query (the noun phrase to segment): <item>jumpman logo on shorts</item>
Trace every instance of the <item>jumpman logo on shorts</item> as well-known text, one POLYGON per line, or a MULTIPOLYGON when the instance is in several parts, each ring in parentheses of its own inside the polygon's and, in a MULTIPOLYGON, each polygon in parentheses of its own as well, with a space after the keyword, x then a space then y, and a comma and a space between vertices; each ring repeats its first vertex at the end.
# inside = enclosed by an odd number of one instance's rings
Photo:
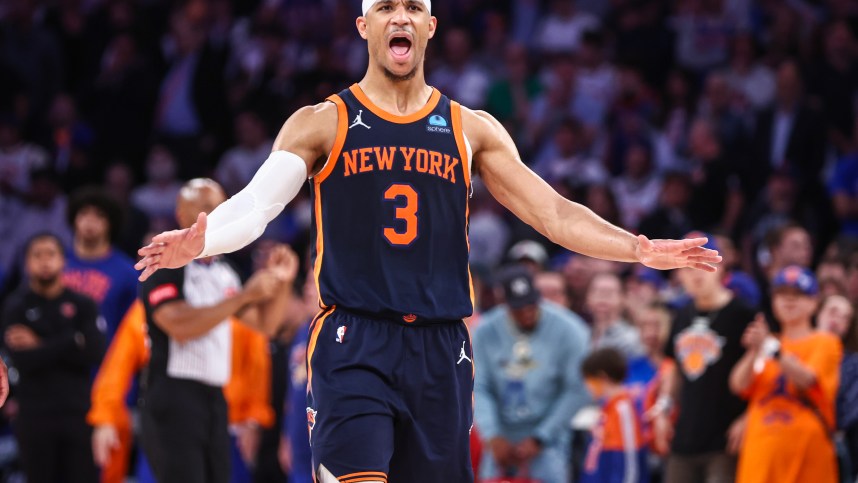
POLYGON ((368 129, 371 129, 371 127, 363 122, 362 119, 362 110, 359 110, 358 114, 357 114, 353 123, 349 128, 350 129, 354 127, 359 125, 364 127, 368 129))
POLYGON ((460 351, 460 356, 458 361, 457 364, 458 365, 465 360, 472 363, 472 360, 468 357, 466 353, 465 348, 466 341, 463 341, 462 347, 460 351))

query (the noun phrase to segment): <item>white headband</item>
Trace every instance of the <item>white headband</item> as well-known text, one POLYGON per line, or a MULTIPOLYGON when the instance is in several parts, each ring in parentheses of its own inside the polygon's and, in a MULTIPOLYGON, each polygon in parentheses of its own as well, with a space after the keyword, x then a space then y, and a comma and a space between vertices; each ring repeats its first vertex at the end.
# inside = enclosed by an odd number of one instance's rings
MULTIPOLYGON (((362 5, 363 14, 365 17, 369 9, 379 0, 363 0, 362 5)), ((431 0, 421 0, 426 6, 431 15, 431 0)))

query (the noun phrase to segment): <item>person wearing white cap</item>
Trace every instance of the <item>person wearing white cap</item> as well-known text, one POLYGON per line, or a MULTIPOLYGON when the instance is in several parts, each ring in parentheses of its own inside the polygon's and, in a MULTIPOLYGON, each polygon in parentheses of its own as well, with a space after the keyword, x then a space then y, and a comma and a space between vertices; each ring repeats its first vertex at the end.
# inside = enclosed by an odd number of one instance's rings
POLYGON ((702 247, 707 239, 651 240, 613 226, 582 205, 564 199, 522 162, 514 143, 502 125, 489 114, 462 107, 426 83, 424 69, 426 47, 438 28, 429 0, 367 0, 356 22, 357 33, 368 42, 369 64, 364 79, 319 104, 299 109, 285 121, 269 158, 245 188, 188 229, 162 233, 140 251, 141 280, 158 270, 181 267, 194 259, 238 250, 255 240, 310 179, 314 207, 313 230, 316 236, 312 262, 322 310, 313 323, 308 346, 308 419, 314 468, 321 483, 474 481, 469 456, 469 435, 472 425, 473 355, 464 319, 473 313, 474 294, 468 262, 468 206, 472 173, 478 173, 491 193, 506 207, 554 243, 592 257, 643 264, 660 269, 688 267, 711 271, 721 256, 702 247))
POLYGON ((510 261, 520 263, 526 266, 535 274, 541 272, 548 258, 548 255, 544 247, 538 242, 531 240, 522 240, 511 247, 508 252, 508 257, 510 261))

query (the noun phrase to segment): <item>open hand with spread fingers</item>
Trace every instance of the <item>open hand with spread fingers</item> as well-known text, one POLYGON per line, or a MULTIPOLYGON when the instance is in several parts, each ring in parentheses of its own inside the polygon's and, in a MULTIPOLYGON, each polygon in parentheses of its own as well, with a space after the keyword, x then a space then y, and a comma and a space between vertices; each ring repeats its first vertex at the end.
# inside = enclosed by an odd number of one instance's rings
POLYGON ((704 247, 708 241, 707 237, 690 238, 679 240, 651 240, 643 235, 638 235, 638 245, 636 249, 636 254, 640 263, 651 268, 665 270, 680 268, 692 268, 712 272, 716 270, 715 264, 720 263, 722 259, 718 252, 704 247))
POLYGON ((167 231, 155 236, 150 244, 138 250, 138 254, 143 257, 135 266, 135 270, 143 270, 139 277, 140 282, 147 280, 159 268, 176 269, 188 264, 203 251, 205 244, 205 234, 207 223, 207 217, 205 213, 199 213, 196 223, 186 229, 167 231))

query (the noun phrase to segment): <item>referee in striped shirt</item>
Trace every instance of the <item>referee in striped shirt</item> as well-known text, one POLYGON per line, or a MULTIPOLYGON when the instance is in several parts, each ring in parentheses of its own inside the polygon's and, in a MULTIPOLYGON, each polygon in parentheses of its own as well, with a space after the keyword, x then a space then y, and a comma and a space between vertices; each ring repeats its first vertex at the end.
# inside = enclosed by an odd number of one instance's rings
MULTIPOLYGON (((291 286, 298 266, 297 256, 285 246, 279 246, 272 253, 265 268, 255 273, 243 288, 236 270, 224 259, 217 257, 197 260, 180 269, 159 271, 140 286, 140 297, 146 310, 147 325, 151 346, 151 357, 144 381, 142 417, 142 446, 159 483, 227 483, 230 472, 230 452, 226 403, 221 389, 230 377, 231 335, 229 317, 234 317, 270 335, 282 323, 292 296, 291 286)), ((209 212, 225 200, 224 192, 218 184, 208 179, 196 179, 187 183, 180 192, 177 203, 177 219, 181 227, 191 227, 200 211, 209 212)))

